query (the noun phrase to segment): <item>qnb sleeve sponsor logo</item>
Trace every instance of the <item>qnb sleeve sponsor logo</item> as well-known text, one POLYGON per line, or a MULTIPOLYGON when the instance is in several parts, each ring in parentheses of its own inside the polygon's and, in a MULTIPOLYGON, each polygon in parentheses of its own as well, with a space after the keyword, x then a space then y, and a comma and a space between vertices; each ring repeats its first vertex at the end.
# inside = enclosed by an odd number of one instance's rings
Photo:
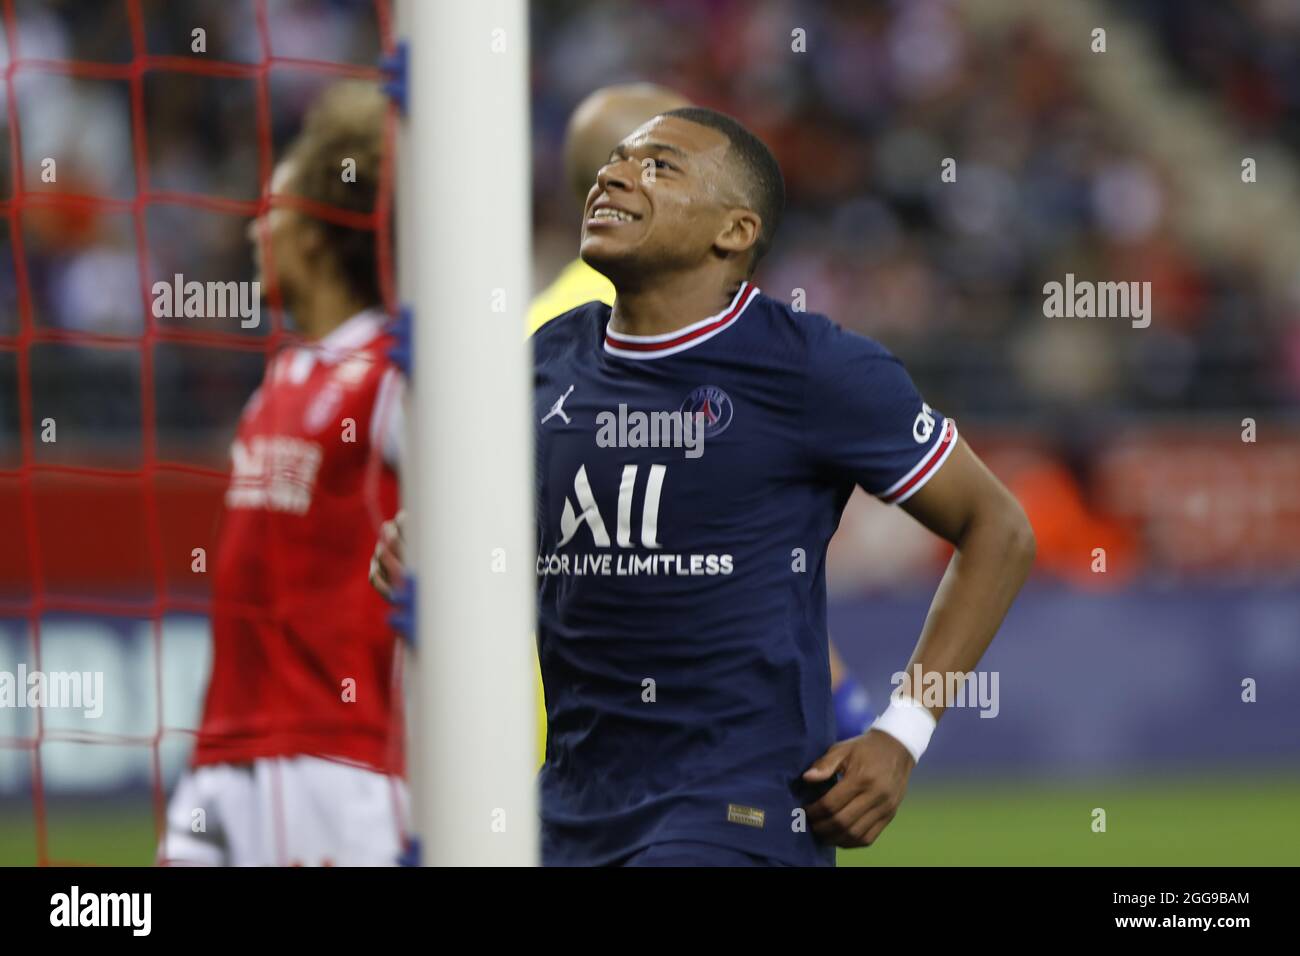
POLYGON ((311 506, 313 490, 323 455, 320 445, 292 436, 256 436, 246 444, 237 440, 232 446, 232 480, 226 495, 226 507, 233 509, 260 509, 304 515, 311 506))
POLYGON ((914 440, 919 444, 923 444, 928 441, 932 434, 936 423, 932 408, 928 404, 924 403, 914 422, 913 433, 914 440))
POLYGON ((134 936, 149 936, 151 929, 151 893, 81 893, 78 885, 73 885, 69 893, 56 893, 51 898, 50 925, 56 927, 130 927, 134 936))

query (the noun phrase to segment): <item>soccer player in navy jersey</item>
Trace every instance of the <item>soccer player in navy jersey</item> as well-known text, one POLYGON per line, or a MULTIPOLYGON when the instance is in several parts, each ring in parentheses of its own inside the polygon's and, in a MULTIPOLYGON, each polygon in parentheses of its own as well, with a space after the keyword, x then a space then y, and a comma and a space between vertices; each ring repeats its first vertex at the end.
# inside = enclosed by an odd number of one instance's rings
POLYGON ((546 761, 540 776, 543 863, 555 865, 834 865, 834 846, 869 846, 896 814, 910 775, 945 707, 905 681, 868 733, 836 744, 828 664, 825 551, 855 484, 904 510, 956 548, 905 672, 944 675, 973 671, 1027 575, 1035 552, 1032 531, 1018 503, 959 438, 955 424, 923 401, 900 363, 879 344, 762 294, 749 280, 773 238, 785 198, 781 174, 771 152, 737 121, 711 110, 687 107, 659 115, 625 138, 602 167, 586 201, 581 258, 614 282, 615 304, 588 303, 547 323, 534 337, 538 638, 549 729, 546 761))
MULTIPOLYGON (((602 87, 584 98, 575 109, 566 128, 563 147, 565 178, 575 197, 575 210, 585 207, 588 191, 612 149, 626 134, 657 114, 692 105, 671 89, 648 83, 631 83, 602 87)), ((613 284, 579 257, 562 269, 556 280, 535 298, 528 312, 528 327, 531 334, 552 318, 595 299, 612 306, 616 292, 613 284)), ((862 735, 874 719, 869 694, 840 657, 832 640, 829 650, 831 681, 837 740, 862 735)), ((540 721, 542 746, 538 753, 544 753, 545 714, 540 721)))

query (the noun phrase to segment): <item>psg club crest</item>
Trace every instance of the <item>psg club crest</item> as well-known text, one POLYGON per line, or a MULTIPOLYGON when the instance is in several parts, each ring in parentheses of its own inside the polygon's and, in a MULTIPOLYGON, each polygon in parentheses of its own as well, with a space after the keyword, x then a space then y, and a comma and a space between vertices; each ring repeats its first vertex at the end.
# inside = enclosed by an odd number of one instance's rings
POLYGON ((715 386, 700 386, 691 392, 682 405, 680 411, 687 414, 700 413, 703 417, 705 439, 710 439, 719 435, 727 429, 733 418, 734 408, 730 398, 725 391, 715 386))

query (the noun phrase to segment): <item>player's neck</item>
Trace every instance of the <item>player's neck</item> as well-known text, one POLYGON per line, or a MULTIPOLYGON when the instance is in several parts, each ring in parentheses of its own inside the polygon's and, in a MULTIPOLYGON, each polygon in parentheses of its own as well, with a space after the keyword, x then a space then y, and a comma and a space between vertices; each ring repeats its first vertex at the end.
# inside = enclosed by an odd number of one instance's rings
POLYGON ((365 309, 366 305, 353 296, 334 288, 324 287, 315 290, 293 310, 294 324, 304 338, 313 341, 320 340, 349 319, 365 309))
POLYGON ((656 278, 652 283, 638 284, 630 288, 616 283, 616 299, 612 309, 610 328, 617 332, 632 335, 654 335, 670 333, 722 311, 734 298, 740 286, 740 280, 711 273, 703 274, 696 272, 656 278))

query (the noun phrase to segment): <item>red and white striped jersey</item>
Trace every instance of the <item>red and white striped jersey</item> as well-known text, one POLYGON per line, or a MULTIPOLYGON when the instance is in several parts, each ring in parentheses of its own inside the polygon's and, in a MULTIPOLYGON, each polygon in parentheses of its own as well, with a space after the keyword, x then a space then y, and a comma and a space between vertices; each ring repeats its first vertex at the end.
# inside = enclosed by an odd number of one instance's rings
POLYGON ((401 771, 400 705, 395 688, 395 635, 388 623, 389 606, 368 584, 368 567, 380 524, 397 510, 398 375, 387 360, 383 313, 369 310, 354 316, 318 342, 284 349, 269 364, 263 381, 244 409, 232 448, 232 471, 214 566, 212 673, 194 757, 195 765, 246 761, 260 757, 303 754, 337 757, 381 770, 401 771))

